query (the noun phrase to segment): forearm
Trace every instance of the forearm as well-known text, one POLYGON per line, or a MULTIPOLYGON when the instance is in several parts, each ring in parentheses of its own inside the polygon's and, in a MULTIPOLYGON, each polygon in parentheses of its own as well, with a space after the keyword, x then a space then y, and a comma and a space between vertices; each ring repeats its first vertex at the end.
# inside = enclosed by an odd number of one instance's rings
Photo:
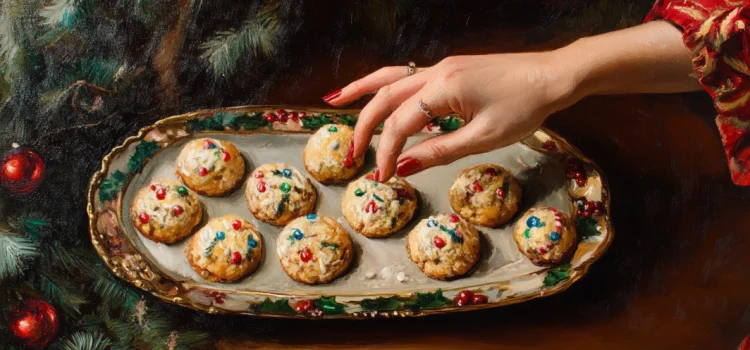
POLYGON ((618 31, 579 40, 566 47, 560 49, 556 52, 558 69, 567 73, 574 86, 574 99, 597 94, 643 93, 669 93, 701 90, 700 86, 692 68, 690 55, 682 40, 680 31, 667 22, 657 21, 618 31))

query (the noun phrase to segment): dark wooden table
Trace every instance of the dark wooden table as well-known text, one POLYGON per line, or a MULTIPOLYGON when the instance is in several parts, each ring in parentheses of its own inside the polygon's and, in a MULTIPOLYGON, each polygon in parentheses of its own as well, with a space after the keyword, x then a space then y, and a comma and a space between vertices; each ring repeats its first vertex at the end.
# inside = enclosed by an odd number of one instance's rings
MULTIPOLYGON (((233 318, 228 322, 246 324, 247 331, 229 331, 217 345, 223 349, 269 348, 388 348, 619 349, 729 349, 737 346, 750 329, 750 192, 732 185, 718 134, 713 123, 713 110, 705 93, 685 95, 591 97, 548 119, 548 126, 570 140, 604 169, 611 185, 615 239, 610 249, 583 279, 562 294, 504 308, 423 318, 355 321, 304 321, 233 318)), ((495 31, 443 40, 406 60, 390 61, 367 57, 355 49, 343 49, 338 61, 309 59, 310 66, 291 71, 271 92, 269 102, 322 106, 321 95, 383 65, 404 65, 410 58, 424 66, 448 55, 490 53, 551 48, 561 43, 549 43, 542 46, 524 46, 515 32, 495 31), (283 86, 300 81, 316 82, 290 91, 283 86), (421 55, 429 50, 437 50, 438 54, 421 55)))

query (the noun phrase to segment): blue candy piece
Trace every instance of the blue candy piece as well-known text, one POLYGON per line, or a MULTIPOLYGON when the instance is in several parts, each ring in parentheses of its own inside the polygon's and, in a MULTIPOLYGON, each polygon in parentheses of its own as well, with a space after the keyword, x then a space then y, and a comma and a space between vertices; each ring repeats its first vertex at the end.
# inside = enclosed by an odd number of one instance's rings
POLYGON ((438 225, 436 221, 431 219, 427 221, 427 227, 436 227, 438 225))
POLYGON ((552 232, 549 236, 550 240, 554 242, 559 241, 561 237, 559 233, 555 232, 552 232))
POLYGON ((209 148, 210 149, 215 149, 217 147, 214 143, 210 143, 209 148))
POLYGON ((224 240, 225 238, 225 233, 222 231, 217 231, 215 237, 218 240, 224 240))
POLYGON ((298 240, 302 240, 300 239, 304 238, 304 235, 302 231, 298 229, 295 229, 293 233, 293 237, 298 240))
POLYGON ((293 177, 292 176, 292 171, 289 169, 283 169, 282 173, 284 177, 289 178, 293 177))
POLYGON ((528 218, 526 224, 527 226, 532 228, 535 227, 542 227, 541 224, 541 222, 539 218, 535 216, 532 216, 528 218))
POLYGON ((257 247, 258 245, 257 241, 251 237, 248 237, 248 246, 253 249, 257 247))
POLYGON ((317 215, 313 213, 314 214, 309 214, 305 217, 310 221, 315 221, 317 219, 317 215))

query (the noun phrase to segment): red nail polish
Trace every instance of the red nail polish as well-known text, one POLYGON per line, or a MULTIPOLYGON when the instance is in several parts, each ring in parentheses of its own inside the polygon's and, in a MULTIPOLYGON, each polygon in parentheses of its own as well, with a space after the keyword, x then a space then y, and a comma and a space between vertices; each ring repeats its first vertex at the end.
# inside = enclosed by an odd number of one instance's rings
POLYGON ((396 169, 397 175, 401 177, 406 177, 410 175, 415 173, 421 169, 421 162, 417 159, 407 157, 398 162, 396 169))
POLYGON ((376 170, 374 174, 375 181, 380 182, 380 172, 378 168, 376 168, 376 170))
POLYGON ((329 102, 334 99, 340 96, 342 91, 341 89, 337 89, 337 90, 331 92, 325 96, 324 95, 323 99, 325 102, 329 102))
POLYGON ((344 166, 348 168, 353 166, 354 164, 353 154, 354 148, 354 143, 353 138, 350 142, 349 148, 347 152, 347 154, 344 160, 344 166))

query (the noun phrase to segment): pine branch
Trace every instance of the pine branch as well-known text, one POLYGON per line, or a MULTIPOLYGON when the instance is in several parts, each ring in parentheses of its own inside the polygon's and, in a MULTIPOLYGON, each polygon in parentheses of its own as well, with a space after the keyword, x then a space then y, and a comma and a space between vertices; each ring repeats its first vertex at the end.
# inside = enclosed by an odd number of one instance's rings
POLYGON ((17 10, 12 8, 16 5, 6 3, 2 3, 0 10, 0 73, 2 73, 2 83, 0 86, 0 108, 6 103, 14 93, 18 85, 19 80, 23 75, 24 63, 21 46, 16 38, 14 30, 15 13, 17 10))
POLYGON ((172 332, 176 335, 170 337, 170 340, 174 338, 174 349, 197 349, 202 348, 210 338, 208 334, 204 332, 192 331, 187 331, 185 332, 172 332))
POLYGON ((108 276, 104 277, 102 273, 99 273, 100 277, 94 284, 94 291, 102 300, 102 306, 103 306, 111 310, 123 309, 124 310, 132 310, 135 306, 139 299, 138 294, 130 289, 126 286, 122 285, 119 281, 115 280, 108 276))
POLYGON ((101 333, 90 333, 78 332, 67 338, 58 348, 62 350, 105 350, 110 345, 110 341, 101 333))
POLYGON ((262 55, 269 57, 277 52, 276 46, 285 32, 285 27, 281 20, 282 16, 280 2, 269 3, 256 17, 250 19, 238 30, 220 32, 201 46, 204 50, 202 57, 208 60, 215 78, 224 77, 235 72, 241 61, 248 58, 256 58, 262 55))
POLYGON ((24 272, 27 267, 27 263, 32 259, 41 255, 35 242, 19 236, 12 235, 8 233, 0 232, 0 283, 10 278, 14 278, 20 276, 24 272))
POLYGON ((115 341, 113 348, 129 349, 131 344, 135 337, 136 331, 136 326, 111 317, 107 308, 98 308, 102 320, 107 330, 107 332, 115 341))
POLYGON ((80 307, 88 303, 85 296, 79 293, 82 289, 67 279, 62 278, 50 272, 41 271, 37 279, 35 284, 39 290, 45 295, 46 299, 50 300, 53 304, 61 309, 66 313, 72 316, 76 317, 80 315, 80 307))
POLYGON ((44 19, 43 23, 52 27, 61 26, 68 28, 72 28, 78 17, 84 13, 84 6, 82 6, 82 0, 53 0, 51 4, 40 11, 40 14, 44 19))

